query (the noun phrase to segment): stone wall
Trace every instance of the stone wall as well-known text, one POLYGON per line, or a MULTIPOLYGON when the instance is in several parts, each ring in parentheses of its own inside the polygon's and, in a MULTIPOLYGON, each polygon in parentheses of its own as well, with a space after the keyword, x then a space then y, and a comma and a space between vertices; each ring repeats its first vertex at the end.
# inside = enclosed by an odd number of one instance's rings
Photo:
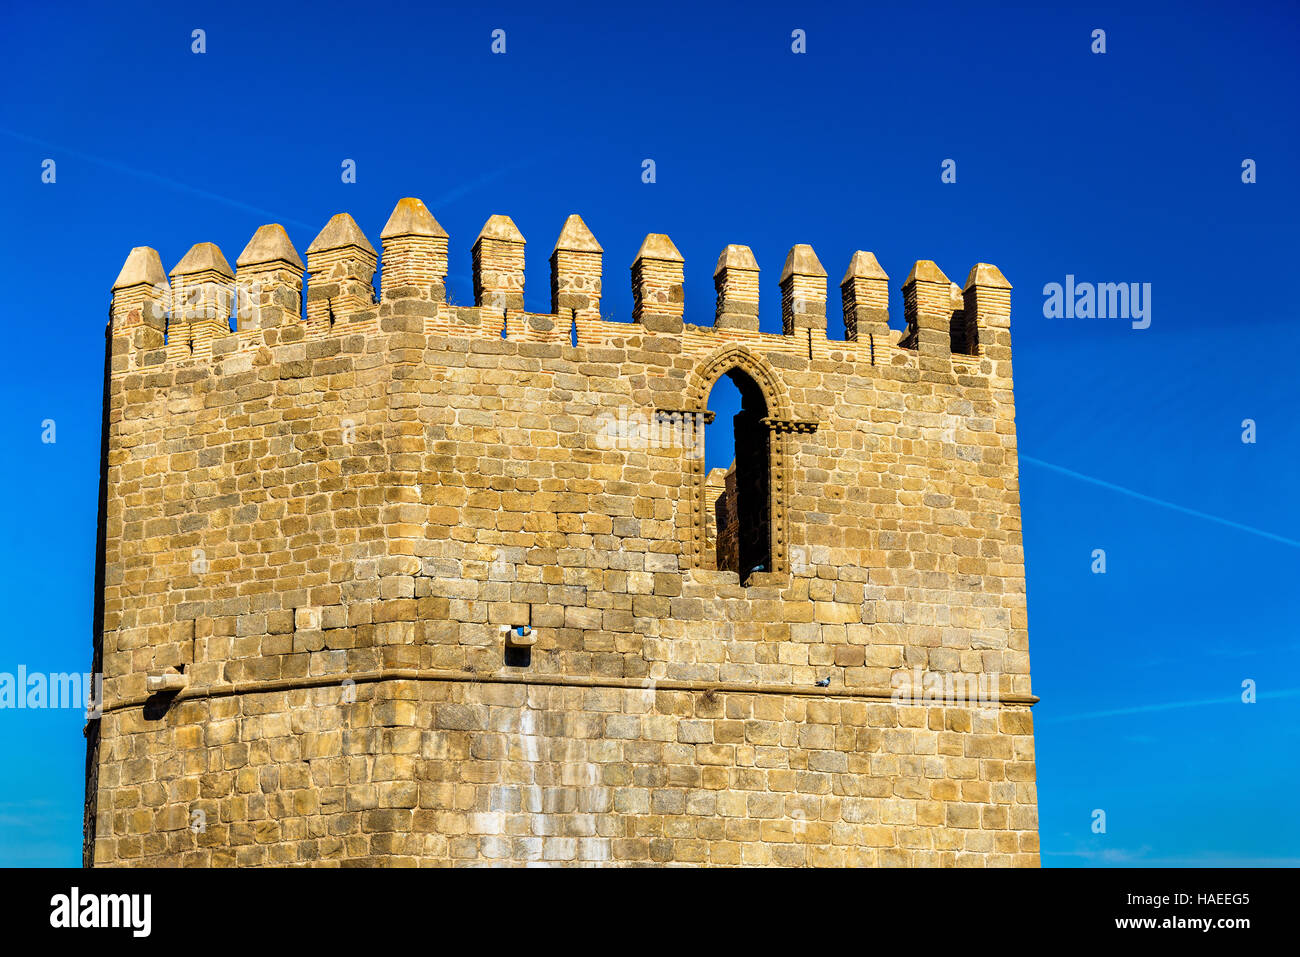
POLYGON ((307 270, 280 227, 263 227, 238 260, 232 296, 221 297, 221 251, 201 243, 166 280, 153 250, 134 249, 113 290, 103 568, 105 704, 91 812, 94 864, 443 863, 1038 864, 1030 689, 1009 342, 1009 286, 994 266, 975 266, 963 291, 923 261, 904 284, 912 350, 880 315, 884 273, 870 253, 855 253, 841 289, 851 340, 825 338, 825 273, 809 247, 795 247, 782 275, 786 336, 750 329, 757 267, 747 248, 730 246, 719 263, 719 294, 741 297, 717 306, 718 326, 685 324, 681 256, 666 236, 648 236, 633 267, 634 322, 600 320, 601 248, 578 217, 569 217, 552 256, 552 314, 524 311, 522 234, 507 217, 491 217, 474 249, 476 306, 445 303, 446 235, 419 201, 403 200, 384 231, 383 299, 366 302, 375 252, 347 215, 336 216, 309 249, 307 270), (720 374, 740 375, 762 391, 769 434, 771 568, 748 578, 711 568, 705 465, 687 441, 720 374), (926 700, 931 677, 982 676, 993 695, 926 700), (170 291, 178 286, 211 310, 199 336, 170 291), (506 642, 528 645, 524 663, 506 664, 506 642), (218 313, 235 297, 236 330, 218 313), (951 353, 957 327, 970 354, 951 353))

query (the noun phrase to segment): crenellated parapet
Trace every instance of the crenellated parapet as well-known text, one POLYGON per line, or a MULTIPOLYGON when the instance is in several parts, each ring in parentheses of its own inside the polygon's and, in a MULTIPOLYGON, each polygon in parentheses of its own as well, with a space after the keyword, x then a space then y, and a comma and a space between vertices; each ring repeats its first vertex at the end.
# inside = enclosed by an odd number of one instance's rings
POLYGON ((475 304, 486 313, 504 316, 507 311, 522 312, 524 307, 525 251, 526 240, 510 217, 503 215, 492 215, 485 224, 473 244, 473 279, 475 304))
POLYGON ((1010 362, 1011 357, 1010 332, 1010 297, 1011 285, 996 266, 980 262, 970 270, 962 296, 967 346, 971 354, 983 355, 998 363, 1010 362))
POLYGON ((298 323, 301 317, 301 300, 305 267, 283 227, 277 224, 269 224, 259 228, 237 259, 236 287, 238 294, 238 331, 269 330, 298 323))
POLYGON ((684 259, 668 235, 651 233, 646 236, 631 266, 633 299, 633 320, 645 326, 648 331, 669 332, 681 331, 684 320, 684 259))
POLYGON ((307 249, 307 269, 309 274, 306 308, 306 320, 309 330, 317 335, 329 332, 340 319, 350 317, 374 303, 373 278, 378 262, 377 252, 348 213, 341 213, 334 216, 307 249))
POLYGON ((381 295, 384 300, 412 297, 438 302, 445 301, 445 286, 448 269, 449 236, 422 201, 416 198, 401 199, 381 232, 384 268, 381 277, 381 295))
POLYGON ((932 260, 921 260, 914 265, 903 286, 905 315, 907 327, 903 342, 907 348, 915 348, 921 356, 935 356, 950 353, 952 305, 950 280, 932 260))
POLYGON ((143 356, 154 353, 160 361, 165 339, 171 291, 158 252, 149 246, 133 248, 112 287, 111 328, 114 341, 112 352, 113 372, 125 371, 131 364, 143 365, 143 356))
POLYGON ((348 213, 335 214, 307 248, 305 264, 282 225, 262 225, 231 267, 217 245, 199 242, 166 276, 156 250, 134 248, 113 287, 114 371, 119 373, 167 362, 209 361, 259 348, 348 334, 413 333, 585 347, 625 343, 634 336, 682 336, 706 348, 708 338, 811 359, 840 358, 893 368, 936 362, 999 375, 997 363, 1009 359, 1009 285, 995 266, 977 264, 963 290, 931 260, 916 261, 902 287, 905 329, 890 327, 888 275, 872 251, 853 252, 839 287, 845 334, 843 342, 827 337, 827 271, 811 246, 797 243, 788 252, 778 278, 782 333, 760 333, 761 269, 750 246, 725 245, 713 271, 716 296, 711 321, 691 322, 685 299, 685 259, 667 234, 648 233, 631 264, 631 322, 604 318, 603 247, 579 215, 568 216, 550 253, 550 311, 529 311, 525 299, 525 235, 508 215, 491 215, 472 244, 473 305, 449 302, 450 237, 421 199, 400 199, 380 234, 381 255, 348 213))
POLYGON ((798 335, 803 330, 819 330, 824 337, 827 326, 826 313, 827 285, 826 280, 827 274, 810 245, 798 244, 791 248, 783 267, 780 282, 782 305, 783 330, 785 335, 798 335))
POLYGON ((759 328, 759 267, 749 246, 733 245, 726 246, 718 260, 714 275, 716 294, 716 307, 714 325, 720 328, 735 328, 756 332, 759 328))
POLYGON ((888 307, 889 303, 888 276, 872 252, 858 251, 853 254, 841 283, 841 291, 846 338, 851 341, 861 341, 873 336, 880 337, 883 342, 890 338, 891 331, 888 324, 888 307))
POLYGON ((580 216, 573 214, 567 218, 551 254, 551 313, 559 318, 569 314, 577 321, 589 322, 600 319, 603 249, 580 216))
POLYGON ((220 249, 213 243, 199 243, 192 247, 170 273, 172 308, 168 329, 167 354, 169 360, 210 356, 213 339, 230 334, 229 320, 232 313, 234 274, 220 249))

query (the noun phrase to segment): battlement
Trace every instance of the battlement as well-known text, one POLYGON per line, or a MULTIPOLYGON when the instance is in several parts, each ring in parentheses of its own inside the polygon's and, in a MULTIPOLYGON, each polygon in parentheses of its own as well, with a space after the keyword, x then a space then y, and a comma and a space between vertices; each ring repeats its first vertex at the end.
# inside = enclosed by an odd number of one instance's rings
POLYGON ((633 304, 630 322, 611 321, 602 309, 603 249, 578 214, 565 220, 550 257, 550 311, 531 311, 525 306, 525 238, 509 216, 491 215, 472 245, 474 305, 459 305, 447 300, 450 237, 419 198, 401 199, 380 234, 379 254, 348 213, 335 214, 308 247, 306 266, 280 224, 260 227, 231 267, 213 243, 196 244, 167 276, 158 253, 150 247, 133 248, 113 286, 114 375, 175 363, 216 362, 271 346, 349 335, 376 335, 398 332, 585 347, 625 344, 629 336, 702 336, 768 351, 905 366, 924 358, 952 362, 969 371, 996 373, 995 363, 1009 358, 1009 284, 996 266, 980 263, 970 270, 964 289, 951 282, 932 260, 917 261, 903 286, 905 330, 890 328, 888 276, 872 252, 853 252, 840 285, 846 339, 838 342, 827 338, 827 274, 811 245, 792 246, 778 279, 784 328, 781 335, 759 333, 760 268, 748 246, 726 245, 714 269, 716 300, 712 324, 687 324, 683 258, 667 234, 647 234, 630 267, 633 304), (377 300, 373 276, 382 270, 377 300))

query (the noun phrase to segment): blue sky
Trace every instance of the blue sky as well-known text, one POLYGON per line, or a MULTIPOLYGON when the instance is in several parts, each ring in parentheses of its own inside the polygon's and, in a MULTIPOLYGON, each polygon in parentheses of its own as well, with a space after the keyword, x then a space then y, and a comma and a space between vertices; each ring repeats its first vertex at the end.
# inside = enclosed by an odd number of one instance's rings
MULTIPOLYGON (((0 671, 69 671, 89 668, 103 333, 110 286, 132 245, 154 245, 169 270, 195 241, 215 241, 232 262, 259 224, 281 221, 301 252, 333 213, 348 210, 374 242, 398 197, 421 196, 451 235, 451 293, 470 301, 470 245, 489 214, 510 214, 528 239, 528 308, 549 309, 547 257, 567 213, 580 212, 606 250, 605 308, 620 320, 631 314, 627 267, 646 232, 668 232, 686 258, 687 321, 712 321, 712 266, 725 243, 750 244, 763 270, 762 328, 780 332, 779 268, 792 243, 812 243, 836 286, 854 249, 872 249, 892 278, 894 325, 902 324, 901 284, 915 259, 934 259, 958 283, 975 261, 995 262, 1013 283, 1013 332, 1038 760, 1041 836, 1044 865, 1300 863, 1300 835, 1291 798, 1300 782, 1300 505, 1300 432, 1294 399, 1300 335, 1296 79, 1297 9, 1291 4, 1116 7, 945 5, 662 4, 607 7, 319 4, 305 17, 263 3, 157 10, 119 3, 55 10, 28 4, 0 13, 0 222, 9 367, 3 383, 0 584, 8 626, 0 636, 0 671), (1043 286, 1070 274, 1082 281, 1152 283, 1152 326, 1138 331, 1122 320, 1043 318, 1043 286), (806 30, 807 54, 791 53, 791 30, 806 30), (495 28, 506 30, 506 55, 489 52, 495 28), (1106 549, 1107 574, 1090 572, 1095 548, 1106 549), (343 160, 357 161, 357 183, 340 182, 343 160), (939 181, 943 160, 956 160, 957 183, 939 181), (191 53, 193 29, 206 30, 207 53, 191 53), (1242 184, 1243 159, 1256 160, 1258 182, 1242 184), (1257 681, 1257 703, 1239 701, 1245 679, 1257 681), (1106 30, 1106 54, 1090 53, 1095 28, 1106 30), (1240 441, 1245 418, 1257 422, 1257 443, 1240 441), (44 419, 56 421, 56 443, 40 442, 44 419), (56 182, 41 183, 44 159, 56 160, 56 182), (656 161, 656 183, 640 180, 645 158, 656 161), (1093 810, 1106 811, 1106 833, 1092 833, 1093 810)), ((80 715, 69 711, 0 711, 0 864, 79 864, 84 750, 80 715)))

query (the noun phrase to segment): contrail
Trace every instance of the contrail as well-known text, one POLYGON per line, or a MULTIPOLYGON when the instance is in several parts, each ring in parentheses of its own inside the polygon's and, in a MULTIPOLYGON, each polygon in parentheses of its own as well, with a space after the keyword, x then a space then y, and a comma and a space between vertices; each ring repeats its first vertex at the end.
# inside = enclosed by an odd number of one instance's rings
POLYGON ((1296 548, 1300 548, 1300 542, 1277 534, 1193 509, 1171 502, 1156 498, 1134 490, 1029 456, 1021 455, 1020 461, 1039 466, 1146 502, 1262 537, 1296 548))
POLYGON ((277 218, 278 214, 253 205, 189 185, 161 175, 51 143, 0 127, 0 132, 13 138, 38 145, 55 152, 70 155, 101 166, 151 181, 176 190, 192 194, 266 217, 268 221, 276 221, 293 225, 308 230, 312 228, 309 224, 290 218, 277 218))
MULTIPOLYGON (((1241 703, 1240 695, 1231 697, 1204 699, 1143 705, 1126 708, 1064 716, 1036 718, 1034 723, 1048 725, 1065 722, 1172 710, 1210 705, 1236 704, 1241 703)), ((1257 700, 1300 697, 1300 687, 1270 692, 1258 692, 1257 700)))
MULTIPOLYGON (((0 132, 13 138, 37 145, 54 152, 69 155, 111 169, 148 180, 173 189, 195 195, 265 217, 269 221, 274 221, 308 230, 314 229, 311 225, 295 219, 282 217, 277 213, 151 172, 132 167, 125 164, 54 144, 8 129, 0 128, 0 132)), ((535 155, 479 176, 467 183, 452 188, 429 205, 434 208, 448 205, 465 195, 515 170, 532 165, 537 160, 535 155)))
POLYGON ((440 208, 451 204, 466 194, 499 178, 507 173, 533 165, 536 161, 536 156, 520 160, 479 176, 469 182, 453 188, 441 195, 430 204, 431 208, 440 208))

